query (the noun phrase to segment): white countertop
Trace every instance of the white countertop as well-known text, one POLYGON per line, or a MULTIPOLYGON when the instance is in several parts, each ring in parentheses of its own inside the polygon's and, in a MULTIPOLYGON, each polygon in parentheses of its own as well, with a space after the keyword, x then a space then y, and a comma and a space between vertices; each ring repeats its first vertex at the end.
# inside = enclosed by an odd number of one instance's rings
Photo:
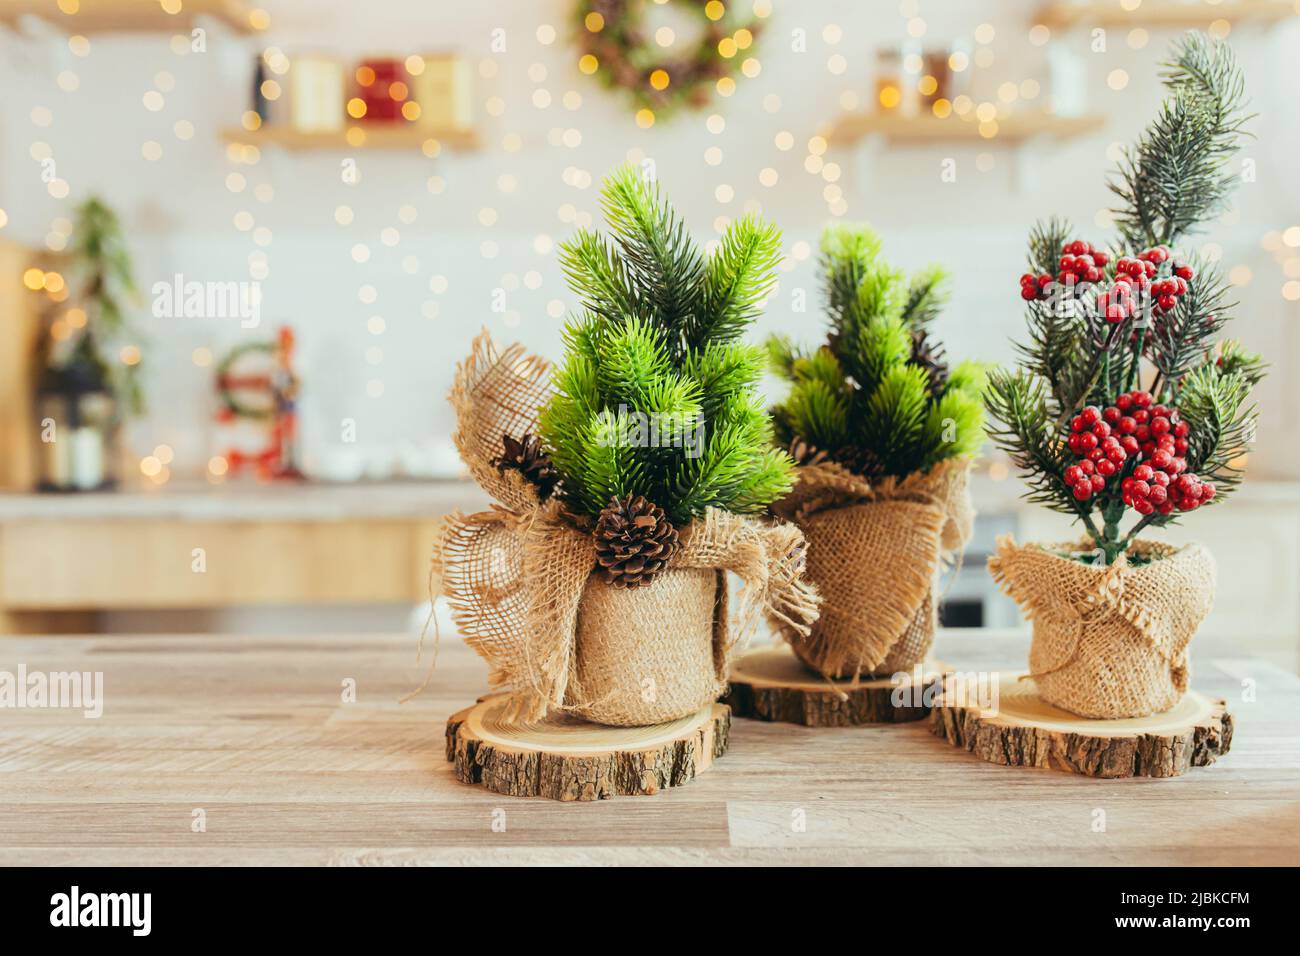
MULTIPOLYGON (((471 511, 486 508, 491 499, 469 480, 450 480, 343 483, 261 483, 243 480, 214 485, 203 482, 173 482, 161 488, 133 486, 117 492, 72 494, 0 493, 0 521, 36 519, 171 518, 191 520, 339 520, 347 518, 399 518, 439 516, 454 510, 471 511)), ((1033 507, 1022 498, 1026 487, 1015 474, 997 481, 983 470, 972 477, 971 488, 976 510, 985 513, 1016 514, 1033 507)), ((1247 479, 1232 498, 1243 504, 1300 503, 1300 480, 1247 479)))
POLYGON ((489 499, 476 485, 469 481, 447 480, 340 484, 312 482, 298 483, 262 483, 240 481, 221 484, 174 482, 162 488, 130 488, 115 492, 76 494, 0 494, 0 521, 43 519, 170 518, 186 520, 338 520, 352 518, 435 518, 453 510, 472 511, 487 507, 489 499))

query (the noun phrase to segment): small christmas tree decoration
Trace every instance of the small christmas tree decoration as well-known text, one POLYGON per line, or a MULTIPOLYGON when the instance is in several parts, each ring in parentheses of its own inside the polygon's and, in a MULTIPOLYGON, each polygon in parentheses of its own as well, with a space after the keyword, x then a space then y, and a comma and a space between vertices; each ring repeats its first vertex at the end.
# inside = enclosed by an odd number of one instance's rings
POLYGON ((779 336, 768 344, 773 367, 790 382, 790 395, 773 410, 777 438, 799 464, 799 484, 772 509, 803 529, 809 541, 808 573, 823 597, 822 613, 809 635, 786 635, 794 651, 807 665, 829 678, 893 673, 922 663, 932 643, 936 622, 935 580, 944 563, 964 545, 974 520, 966 484, 971 459, 983 440, 983 366, 967 361, 951 367, 928 328, 946 298, 944 272, 933 267, 910 279, 882 259, 880 239, 866 227, 839 226, 826 230, 821 243, 830 330, 826 345, 806 353, 779 336))
POLYGON ((816 593, 802 579, 804 541, 799 530, 758 516, 793 483, 794 463, 773 445, 772 426, 755 392, 765 364, 763 350, 739 342, 772 286, 780 239, 776 229, 749 216, 732 223, 711 255, 703 255, 655 186, 630 166, 608 177, 602 193, 611 236, 582 230, 562 246, 562 260, 583 307, 565 328, 566 359, 555 369, 514 345, 499 354, 485 334, 458 371, 452 397, 459 421, 454 439, 477 481, 500 503, 489 513, 450 516, 437 550, 442 586, 466 640, 491 664, 491 682, 509 695, 494 711, 502 721, 545 722, 560 717, 634 729, 683 720, 725 742, 715 711, 734 649, 764 616, 795 633, 806 633, 817 612, 816 593), (745 583, 734 621, 726 586, 727 571, 745 583))
POLYGON ((1242 77, 1228 46, 1191 32, 1176 47, 1163 78, 1169 95, 1155 121, 1123 157, 1109 186, 1120 202, 1114 213, 1120 234, 1106 252, 1055 218, 1035 228, 1030 238, 1029 270, 1019 278, 1030 330, 1022 369, 992 375, 987 406, 997 423, 989 432, 1027 477, 1030 499, 1076 518, 1088 534, 1084 542, 1046 546, 1001 542, 989 569, 1034 622, 1031 674, 1041 699, 1086 718, 1128 718, 1166 711, 1179 702, 1187 688, 1188 642, 1213 603, 1214 563, 1207 550, 1195 545, 1176 549, 1138 537, 1221 500, 1241 481, 1240 466, 1255 419, 1249 392, 1263 375, 1263 363, 1232 344, 1214 342, 1233 308, 1214 264, 1175 252, 1182 239, 1224 207, 1236 176, 1227 167, 1246 123, 1242 77))

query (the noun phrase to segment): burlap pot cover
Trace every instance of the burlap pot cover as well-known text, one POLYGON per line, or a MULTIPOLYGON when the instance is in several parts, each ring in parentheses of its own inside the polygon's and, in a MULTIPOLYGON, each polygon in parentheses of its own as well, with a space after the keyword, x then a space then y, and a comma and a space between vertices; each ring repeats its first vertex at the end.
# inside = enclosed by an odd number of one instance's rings
POLYGON ((924 659, 933 642, 936 624, 937 578, 943 566, 969 539, 974 518, 968 490, 969 460, 950 461, 900 481, 891 479, 873 485, 833 463, 801 469, 799 485, 777 510, 801 527, 808 542, 807 575, 822 597, 821 613, 808 635, 784 635, 803 663, 825 676, 838 678, 891 673, 910 669, 924 659))
POLYGON ((471 357, 459 366, 450 398, 458 416, 454 441, 476 480, 497 502, 489 512, 447 515, 434 546, 434 567, 459 629, 468 644, 488 661, 490 685, 511 694, 505 719, 536 720, 555 710, 618 726, 652 724, 690 715, 722 691, 732 653, 755 631, 760 618, 793 635, 806 635, 819 607, 815 590, 803 579, 806 544, 799 528, 712 509, 680 530, 681 547, 667 570, 647 589, 618 590, 592 577, 597 565, 589 519, 567 513, 556 499, 542 501, 518 471, 499 471, 491 462, 501 447, 501 435, 537 434, 536 413, 551 394, 548 365, 516 345, 498 353, 485 333, 476 340, 471 357), (742 581, 735 615, 730 615, 723 580, 729 571, 742 581))
POLYGON ((600 575, 592 575, 585 586, 578 610, 576 641, 576 672, 566 692, 565 708, 594 722, 622 726, 644 726, 668 721, 696 712, 724 692, 727 657, 726 584, 722 575, 711 569, 669 569, 658 576, 649 587, 633 589, 612 588, 600 575))
POLYGON ((988 560, 991 574, 1033 624, 1029 666, 1040 696, 1051 704, 1084 717, 1102 719, 1140 717, 1165 711, 1177 704, 1188 687, 1188 646, 1194 633, 1213 605, 1216 570, 1212 555, 1198 544, 1177 548, 1157 542, 1139 541, 1109 566, 1089 566, 1067 556, 1070 551, 1091 551, 1091 542, 1017 546, 1009 536, 999 539, 996 554, 988 560), (1131 562, 1130 556, 1150 559, 1143 563, 1131 562))

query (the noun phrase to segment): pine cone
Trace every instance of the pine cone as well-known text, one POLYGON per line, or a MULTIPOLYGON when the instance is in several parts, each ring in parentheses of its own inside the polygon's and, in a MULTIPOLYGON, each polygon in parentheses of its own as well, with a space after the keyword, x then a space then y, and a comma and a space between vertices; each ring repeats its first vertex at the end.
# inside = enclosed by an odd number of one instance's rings
POLYGON ((924 368, 929 379, 928 386, 930 393, 934 396, 940 395, 946 386, 949 371, 943 347, 931 341, 925 329, 915 329, 912 334, 912 347, 910 363, 924 368))
POLYGON ((539 497, 544 500, 551 496, 560 477, 550 460, 541 450, 540 439, 526 433, 521 440, 517 440, 508 435, 502 435, 504 453, 492 462, 502 474, 508 469, 517 470, 538 489, 539 497))
POLYGON ((668 520, 663 510, 642 496, 629 495, 621 499, 613 497, 599 515, 593 535, 595 541, 597 561, 610 585, 627 588, 648 586, 680 548, 677 530, 668 520))
POLYGON ((822 464, 830 460, 828 455, 824 452, 796 437, 791 442, 787 450, 788 454, 792 457, 798 466, 813 466, 822 464))

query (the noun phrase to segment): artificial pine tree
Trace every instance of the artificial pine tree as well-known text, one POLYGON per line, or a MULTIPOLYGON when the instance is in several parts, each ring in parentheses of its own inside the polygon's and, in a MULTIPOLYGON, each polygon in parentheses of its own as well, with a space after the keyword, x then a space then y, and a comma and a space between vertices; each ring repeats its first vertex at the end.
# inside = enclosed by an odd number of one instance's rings
MULTIPOLYGON (((607 177, 602 194, 610 236, 583 229, 561 246, 565 271, 584 308, 565 325, 566 358, 554 374, 555 394, 538 416, 543 449, 561 478, 555 493, 572 514, 601 518, 601 526, 624 533, 641 526, 652 534, 645 560, 653 562, 665 546, 660 512, 670 526, 680 527, 712 508, 743 514, 758 512, 793 485, 793 462, 772 446, 772 426, 755 388, 766 366, 763 349, 739 341, 773 286, 781 236, 775 226, 748 215, 731 223, 711 256, 702 253, 657 187, 630 165, 607 177)), ((626 563, 630 538, 604 567, 627 570, 630 583, 650 584, 640 565, 626 563)))
POLYGON ((105 351, 130 331, 122 301, 135 293, 130 259, 120 224, 115 212, 100 199, 91 197, 79 205, 76 211, 68 268, 72 282, 79 283, 75 300, 86 313, 87 322, 66 339, 53 345, 45 357, 45 364, 53 371, 101 383, 112 389, 127 411, 137 413, 144 409, 139 377, 139 364, 112 362, 105 357, 105 351))
POLYGON ((1237 177, 1226 164, 1238 148, 1246 122, 1243 77, 1228 46, 1193 32, 1178 42, 1162 76, 1168 95, 1158 115, 1133 147, 1127 148, 1109 185, 1120 204, 1113 212, 1119 233, 1108 252, 1073 237, 1073 228, 1057 218, 1038 225, 1029 236, 1029 271, 1021 277, 1021 296, 1026 301, 1030 340, 1019 346, 1024 368, 992 374, 987 407, 999 423, 989 433, 1028 477, 1031 499, 1079 519, 1107 564, 1125 552, 1144 528, 1170 525, 1180 514, 1221 499, 1241 480, 1238 458, 1244 454, 1256 420, 1249 393, 1265 372, 1263 362, 1232 344, 1212 341, 1231 316, 1230 294, 1214 263, 1198 257, 1175 258, 1171 250, 1225 208, 1237 177), (1120 528, 1128 508, 1139 518, 1127 531, 1120 528))
POLYGON ((929 326, 946 301, 946 274, 936 266, 909 278, 881 258, 881 239, 866 226, 834 226, 824 232, 821 243, 823 281, 831 328, 827 343, 811 353, 799 350, 787 337, 775 336, 768 343, 773 368, 792 384, 788 397, 773 410, 777 438, 803 464, 819 453, 867 478, 901 477, 977 451, 983 439, 983 391, 986 374, 980 363, 966 361, 949 370, 942 348, 930 337, 929 326))

